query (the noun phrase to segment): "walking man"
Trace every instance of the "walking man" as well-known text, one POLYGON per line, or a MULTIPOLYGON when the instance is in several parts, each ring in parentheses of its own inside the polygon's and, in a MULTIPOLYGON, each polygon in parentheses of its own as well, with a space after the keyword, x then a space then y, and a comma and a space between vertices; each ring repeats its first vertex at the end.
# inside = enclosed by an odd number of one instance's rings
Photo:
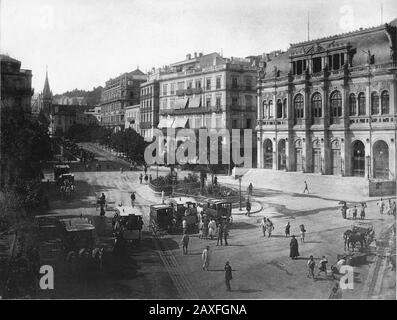
POLYGON ((142 172, 139 177, 140 183, 141 185, 142 183, 143 177, 142 172))
POLYGON ((188 234, 184 233, 182 238, 183 252, 184 256, 186 254, 188 254, 188 250, 189 238, 188 234))
POLYGON ((384 209, 384 203, 382 198, 378 201, 377 206, 378 204, 380 214, 383 215, 384 209))
POLYGON ((227 238, 229 234, 228 223, 226 222, 223 228, 223 232, 224 238, 225 246, 228 246, 227 238))
POLYGON ((328 262, 325 256, 323 256, 319 263, 318 268, 319 268, 318 273, 318 277, 320 274, 320 272, 324 272, 326 277, 327 275, 327 264, 328 262))
POLYGON ((146 185, 148 180, 148 175, 146 174, 145 174, 144 178, 146 185))
POLYGON ((162 200, 162 204, 166 203, 165 202, 165 197, 164 190, 162 190, 161 195, 162 200))
POLYGON ((185 218, 183 218, 182 223, 182 227, 184 235, 186 232, 187 234, 187 222, 185 218))
POLYGON ((304 181, 304 187, 305 185, 303 193, 305 193, 307 190, 308 195, 309 193, 308 185, 306 181, 304 181))
POLYGON ((135 197, 135 192, 132 192, 131 197, 131 204, 133 208, 135 204, 136 195, 135 197))
POLYGON ((300 226, 301 236, 301 243, 305 242, 305 234, 306 232, 305 227, 302 223, 300 226))
POLYGON ((363 202, 361 203, 360 216, 361 220, 364 220, 365 216, 365 210, 366 206, 365 202, 363 202))
POLYGON ((266 217, 264 217, 261 223, 261 227, 263 234, 264 238, 266 235, 266 225, 267 221, 266 217))
POLYGON ((229 261, 227 261, 224 268, 225 272, 225 282, 227 291, 231 291, 230 281, 232 280, 232 269, 230 265, 229 261))
POLYGON ((251 196, 252 196, 253 186, 251 182, 248 187, 248 195, 251 196))
POLYGON ((290 236, 290 222, 287 222, 286 226, 285 227, 285 236, 288 237, 290 236))
POLYGON ((223 224, 221 223, 219 223, 218 228, 217 246, 219 245, 219 241, 221 246, 223 245, 223 224))
POLYGON ((250 216, 251 206, 250 202, 248 199, 246 203, 246 207, 247 213, 245 214, 249 217, 250 216))
POLYGON ((312 278, 313 278, 314 281, 315 279, 314 271, 315 267, 315 262, 313 256, 311 255, 307 263, 308 269, 308 273, 307 277, 312 278))
POLYGON ((352 212, 353 220, 356 220, 357 216, 357 209, 356 205, 352 208, 352 212))
POLYGON ((202 269, 206 271, 208 271, 209 266, 210 262, 210 248, 211 247, 207 246, 206 247, 203 251, 202 256, 203 264, 202 269))
POLYGON ((214 219, 213 218, 208 225, 209 230, 209 234, 211 241, 213 238, 214 235, 215 237, 216 223, 214 219))

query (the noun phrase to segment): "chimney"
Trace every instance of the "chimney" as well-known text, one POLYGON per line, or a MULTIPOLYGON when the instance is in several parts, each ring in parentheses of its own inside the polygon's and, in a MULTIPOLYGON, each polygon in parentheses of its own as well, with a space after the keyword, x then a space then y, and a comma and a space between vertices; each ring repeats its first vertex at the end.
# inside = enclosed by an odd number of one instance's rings
POLYGON ((186 60, 190 60, 191 58, 191 54, 187 54, 186 56, 186 60))
POLYGON ((203 53, 201 51, 199 54, 199 57, 202 57, 203 55, 203 53))
POLYGON ((197 58, 197 52, 194 52, 194 58, 197 58))

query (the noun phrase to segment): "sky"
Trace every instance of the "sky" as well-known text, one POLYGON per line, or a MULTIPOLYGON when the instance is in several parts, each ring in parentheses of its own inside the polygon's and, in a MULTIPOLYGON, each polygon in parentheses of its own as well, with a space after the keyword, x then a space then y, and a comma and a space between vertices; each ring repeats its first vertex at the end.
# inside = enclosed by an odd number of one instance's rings
POLYGON ((310 39, 381 25, 381 3, 383 7, 383 24, 397 18, 397 1, 391 0, 232 0, 0 0, 0 51, 22 61, 22 68, 31 69, 33 74, 32 85, 36 93, 41 92, 44 85, 46 66, 48 66, 50 86, 54 94, 76 89, 90 90, 95 86, 105 86, 105 81, 122 73, 134 70, 138 67, 145 72, 153 67, 159 67, 185 59, 186 54, 220 52, 226 57, 244 57, 280 49, 285 50, 293 43, 308 40, 308 12, 310 19, 310 39))

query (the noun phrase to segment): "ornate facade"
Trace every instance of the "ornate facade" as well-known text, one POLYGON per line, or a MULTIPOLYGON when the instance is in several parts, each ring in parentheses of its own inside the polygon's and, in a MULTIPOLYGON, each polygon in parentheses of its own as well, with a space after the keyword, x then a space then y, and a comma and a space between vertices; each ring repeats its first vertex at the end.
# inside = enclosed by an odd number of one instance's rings
POLYGON ((294 44, 285 52, 279 51, 266 55, 258 79, 258 114, 257 129, 258 167, 276 170, 283 170, 333 175, 366 177, 372 180, 395 180, 396 170, 397 87, 396 80, 397 73, 396 46, 397 38, 396 21, 381 26, 315 40, 294 44))

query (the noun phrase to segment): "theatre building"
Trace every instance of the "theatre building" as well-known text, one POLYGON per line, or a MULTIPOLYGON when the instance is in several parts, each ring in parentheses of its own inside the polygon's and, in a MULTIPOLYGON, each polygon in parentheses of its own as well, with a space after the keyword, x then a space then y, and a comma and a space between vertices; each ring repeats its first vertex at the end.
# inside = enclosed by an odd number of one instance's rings
POLYGON ((286 52, 279 51, 266 55, 258 79, 258 112, 257 131, 258 167, 276 170, 307 172, 330 175, 365 177, 373 181, 396 181, 396 107, 397 96, 396 83, 397 68, 396 57, 396 19, 389 24, 291 45, 286 52))

